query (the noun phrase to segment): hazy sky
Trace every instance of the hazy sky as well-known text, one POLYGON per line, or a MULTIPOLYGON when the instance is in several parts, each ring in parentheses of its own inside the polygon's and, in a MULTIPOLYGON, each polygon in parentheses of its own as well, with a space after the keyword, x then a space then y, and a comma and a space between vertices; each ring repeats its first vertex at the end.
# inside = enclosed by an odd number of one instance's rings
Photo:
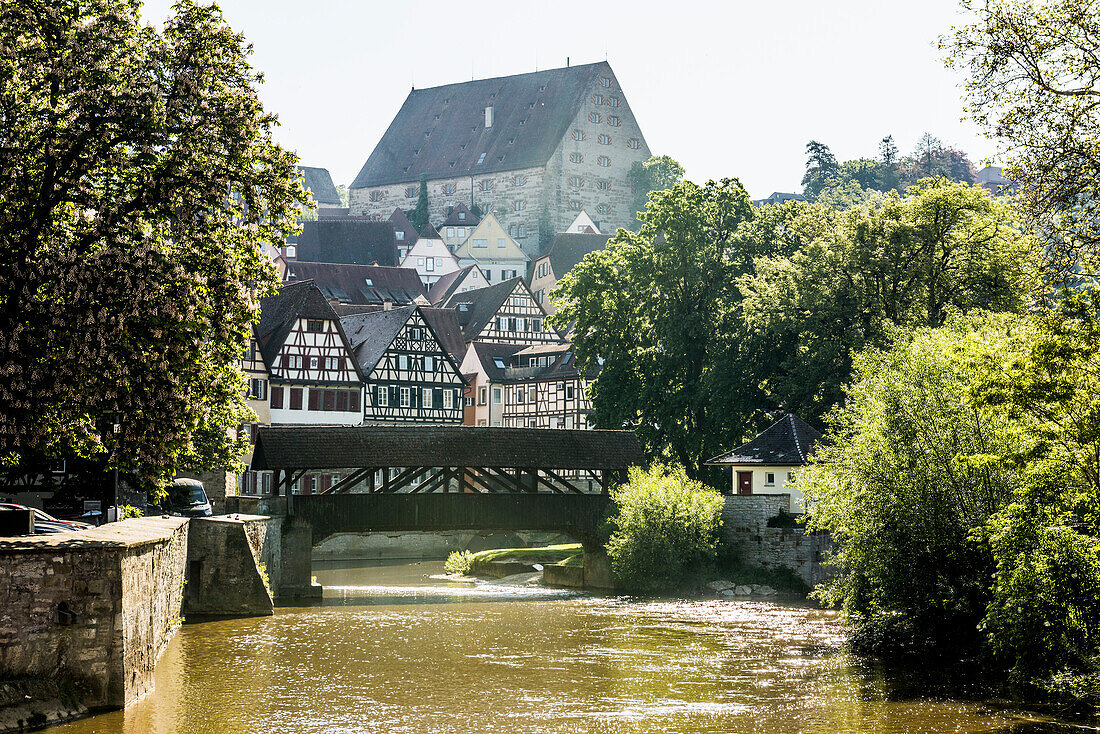
MULTIPOLYGON (((995 149, 963 115, 958 80, 941 62, 935 39, 963 20, 955 0, 898 3, 887 0, 677 2, 615 1, 500 2, 484 0, 474 3, 360 0, 223 0, 220 4, 230 24, 254 45, 253 63, 267 78, 260 92, 265 106, 280 116, 279 142, 299 153, 303 164, 329 168, 336 183, 350 184, 413 86, 422 87, 557 67, 608 59, 654 154, 671 154, 684 165, 691 180, 737 176, 756 199, 777 191, 800 191, 807 140, 826 142, 840 159, 875 155, 880 138, 892 133, 902 153, 910 152, 925 130, 968 152, 977 165, 995 149)), ((153 0, 145 5, 146 18, 159 25, 170 12, 171 0, 153 0)))

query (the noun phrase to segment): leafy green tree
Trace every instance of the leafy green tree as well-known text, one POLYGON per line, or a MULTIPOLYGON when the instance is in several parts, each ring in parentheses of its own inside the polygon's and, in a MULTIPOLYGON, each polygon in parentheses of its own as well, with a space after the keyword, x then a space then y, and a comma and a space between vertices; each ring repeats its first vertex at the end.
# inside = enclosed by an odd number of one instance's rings
POLYGON ((983 408, 997 410, 1016 427, 998 458, 1003 466, 1019 474, 1022 482, 1013 502, 992 520, 987 535, 997 562, 992 601, 984 624, 992 649, 1020 683, 1037 685, 1052 694, 1100 702, 1100 496, 1100 357, 1095 346, 1100 342, 1100 293, 1093 291, 1064 299, 1056 312, 1039 315, 1034 332, 1017 337, 1015 345, 985 357, 974 392, 983 408))
POLYGON ((804 189, 804 196, 811 201, 815 200, 820 192, 834 179, 839 175, 840 167, 836 158, 827 145, 817 141, 811 140, 806 146, 807 160, 806 169, 802 182, 804 189))
POLYGON ((627 176, 634 196, 633 206, 638 215, 637 221, 641 222, 641 213, 645 211, 650 192, 667 190, 684 179, 685 170, 680 164, 669 156, 654 156, 644 162, 635 162, 627 176))
POLYGON ((651 195, 638 234, 620 229, 604 250, 590 254, 561 280, 551 296, 559 309, 552 318, 558 329, 575 322, 573 341, 580 369, 598 373, 591 390, 598 428, 635 428, 651 457, 666 458, 683 465, 691 476, 699 477, 700 462, 742 437, 749 416, 757 410, 754 399, 744 402, 742 374, 736 364, 737 330, 731 319, 739 295, 735 279, 752 269, 754 256, 784 253, 785 239, 770 239, 781 227, 775 216, 768 227, 756 228, 751 225, 757 213, 739 181, 724 179, 701 186, 686 181, 651 195))
POLYGON ((968 113, 1003 143, 1010 158, 1004 174, 1018 184, 1017 199, 1028 224, 1048 242, 1047 254, 1056 283, 1066 284, 1100 276, 1100 118, 1095 112, 1100 96, 1100 12, 1093 3, 1059 0, 1039 6, 1025 0, 993 0, 981 3, 966 1, 963 6, 976 20, 940 40, 951 65, 967 72, 968 113))
POLYGON ((430 220, 430 213, 429 211, 427 177, 425 174, 421 174, 418 187, 418 199, 415 208, 406 213, 411 223, 419 233, 425 229, 430 220))
POLYGON ((741 304, 744 362, 753 365, 755 378, 772 405, 793 411, 812 421, 842 400, 842 386, 850 379, 853 355, 865 347, 886 345, 891 327, 939 326, 951 309, 1022 312, 1034 279, 1035 241, 1013 227, 1012 210, 980 189, 939 179, 923 181, 905 200, 892 194, 872 201, 868 206, 836 214, 821 206, 803 208, 800 218, 813 220, 797 226, 808 235, 805 245, 789 256, 763 258, 737 283, 746 300, 741 304))
POLYGON ((229 438, 228 431, 251 416, 237 363, 246 346, 259 295, 275 283, 275 272, 260 245, 281 243, 294 228, 298 202, 305 199, 294 166, 296 158, 271 140, 276 118, 263 111, 255 90, 260 78, 248 65, 249 47, 225 23, 216 9, 181 0, 160 33, 140 21, 137 3, 120 0, 7 3, 0 10, 0 276, 0 456, 7 463, 49 455, 97 457, 149 481, 170 474, 181 461, 195 468, 235 467, 244 442, 229 438))
POLYGON ((615 529, 606 545, 611 568, 617 580, 629 589, 650 592, 673 588, 684 581, 687 574, 716 559, 723 501, 719 492, 689 478, 682 468, 655 465, 646 470, 635 467, 630 469, 628 482, 611 490, 619 513, 610 520, 615 529))
POLYGON ((998 412, 978 407, 970 397, 974 364, 997 352, 1015 327, 1014 316, 954 318, 942 327, 895 331, 888 349, 863 351, 854 361, 854 379, 841 406, 828 417, 830 443, 819 447, 798 480, 806 498, 811 528, 831 531, 838 547, 830 561, 839 571, 814 592, 827 605, 841 607, 854 627, 853 642, 858 649, 882 653, 946 653, 954 659, 979 652, 983 644, 977 627, 986 612, 994 562, 989 546, 970 537, 1011 500, 1016 477, 993 462, 966 459, 1008 450, 1012 442, 1007 420, 998 412))

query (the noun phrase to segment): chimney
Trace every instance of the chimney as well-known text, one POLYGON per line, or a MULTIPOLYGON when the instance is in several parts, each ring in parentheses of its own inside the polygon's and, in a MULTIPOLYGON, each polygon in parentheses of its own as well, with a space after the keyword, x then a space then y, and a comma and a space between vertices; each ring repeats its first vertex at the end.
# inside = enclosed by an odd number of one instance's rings
POLYGON ((492 127, 493 121, 493 106, 490 105, 485 108, 485 126, 487 129, 492 127))
POLYGON ((567 57, 566 62, 566 67, 569 68, 570 66, 570 57, 567 57))
POLYGON ((388 297, 383 300, 383 310, 386 311, 392 310, 394 305, 393 299, 388 297))

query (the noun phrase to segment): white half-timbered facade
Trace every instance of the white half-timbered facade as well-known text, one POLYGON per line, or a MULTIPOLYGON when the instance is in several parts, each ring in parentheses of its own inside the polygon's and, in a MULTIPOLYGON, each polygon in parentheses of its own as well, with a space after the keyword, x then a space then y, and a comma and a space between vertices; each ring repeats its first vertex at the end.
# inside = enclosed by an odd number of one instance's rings
POLYGON ((453 356, 444 346, 420 307, 410 306, 391 310, 345 316, 341 323, 365 380, 363 421, 367 424, 461 424, 463 420, 463 394, 465 383, 453 356))
POLYGON ((304 424, 355 425, 362 421, 362 376, 353 357, 337 316, 320 291, 310 280, 285 286, 275 295, 261 300, 261 317, 257 333, 260 350, 270 373, 270 392, 269 401, 271 425, 304 424))
POLYGON ((453 294, 446 303, 446 307, 454 308, 467 343, 476 341, 526 345, 557 343, 561 341, 560 335, 546 324, 546 312, 534 299, 530 290, 523 280, 517 277, 485 288, 453 294))

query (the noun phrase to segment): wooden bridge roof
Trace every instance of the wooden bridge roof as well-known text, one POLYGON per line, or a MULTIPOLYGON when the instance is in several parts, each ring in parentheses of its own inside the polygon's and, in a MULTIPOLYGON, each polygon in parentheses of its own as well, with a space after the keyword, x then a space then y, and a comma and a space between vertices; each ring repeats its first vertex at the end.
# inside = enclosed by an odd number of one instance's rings
POLYGON ((251 465, 252 470, 380 468, 393 467, 480 467, 493 468, 614 470, 643 465, 645 461, 638 438, 631 431, 544 429, 454 426, 347 426, 301 426, 297 427, 263 427, 259 429, 251 465))

